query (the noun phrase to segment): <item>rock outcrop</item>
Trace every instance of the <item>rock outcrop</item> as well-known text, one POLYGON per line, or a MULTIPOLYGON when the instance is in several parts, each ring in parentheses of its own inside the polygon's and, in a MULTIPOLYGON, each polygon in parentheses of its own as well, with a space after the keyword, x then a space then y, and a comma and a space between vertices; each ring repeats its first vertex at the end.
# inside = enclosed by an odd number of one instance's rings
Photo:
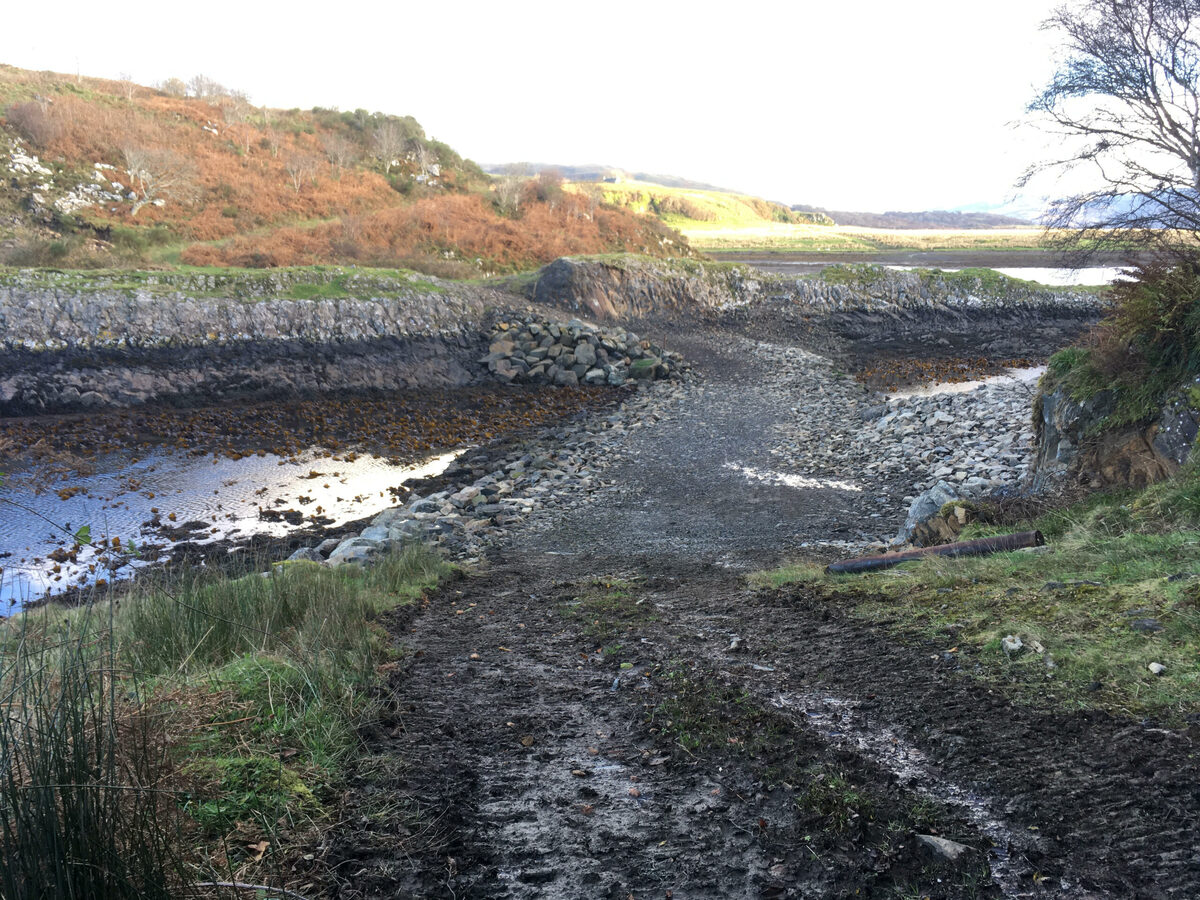
POLYGON ((554 261, 539 272, 529 292, 530 299, 544 306, 561 309, 599 321, 685 316, 690 317, 750 301, 768 294, 767 286, 774 279, 749 267, 734 267, 687 261, 652 261, 629 257, 610 260, 568 257, 554 261))
POLYGON ((1034 406, 1036 453, 1032 473, 1033 487, 1040 489, 1069 480, 1080 481, 1094 487, 1114 486, 1143 487, 1171 476, 1187 460, 1200 429, 1200 410, 1194 386, 1169 398, 1156 418, 1150 424, 1104 429, 1104 421, 1114 410, 1114 397, 1110 391, 1102 391, 1084 400, 1073 399, 1061 385, 1040 394, 1034 406))

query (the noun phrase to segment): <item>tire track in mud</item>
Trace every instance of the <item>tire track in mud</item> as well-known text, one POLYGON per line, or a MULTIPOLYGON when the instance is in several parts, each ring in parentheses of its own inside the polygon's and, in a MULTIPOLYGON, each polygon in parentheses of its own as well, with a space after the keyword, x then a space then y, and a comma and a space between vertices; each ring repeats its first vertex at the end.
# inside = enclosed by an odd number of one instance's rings
MULTIPOLYGON (((577 616, 573 604, 597 584, 592 573, 564 571, 561 557, 531 556, 435 596, 404 641, 417 650, 393 685, 402 700, 392 732, 373 746, 374 753, 409 761, 410 768, 392 783, 363 782, 356 789, 362 821, 372 824, 343 833, 333 855, 341 857, 342 897, 760 897, 870 895, 943 879, 947 884, 963 874, 925 858, 907 830, 886 847, 884 826, 855 822, 821 833, 822 816, 808 814, 797 802, 802 787, 764 779, 764 764, 722 744, 688 749, 661 720, 682 661, 695 651, 659 618, 671 610, 656 596, 660 586, 690 594, 699 587, 740 595, 737 579, 719 570, 707 585, 629 569, 626 561, 609 560, 618 578, 650 586, 634 592, 648 613, 621 624, 598 649, 590 615, 577 616), (405 814, 381 818, 372 813, 371 793, 396 795, 402 794, 405 814)), ((810 769, 826 767, 852 778, 858 790, 870 793, 880 819, 899 814, 912 799, 883 768, 827 745, 822 737, 789 725, 764 702, 749 727, 768 728, 773 736, 759 748, 800 778, 810 769)), ((964 887, 945 896, 991 896, 980 853, 974 854, 964 887)), ((721 719, 731 712, 720 699, 699 714, 721 719)), ((709 623, 707 643, 728 644, 724 630, 709 623)), ((960 819, 950 818, 956 837, 976 837, 960 819)))
MULTIPOLYGON (((760 702, 780 705, 835 747, 847 748, 889 769, 906 787, 963 810, 982 835, 998 845, 991 852, 993 876, 1007 897, 1200 897, 1200 768, 1196 735, 1121 720, 1096 711, 1067 712, 1016 705, 964 671, 971 659, 946 654, 942 642, 888 633, 848 618, 833 601, 803 589, 746 595, 735 602, 741 637, 751 662, 736 667, 760 702)), ((735 609, 678 609, 673 621, 698 627, 735 609)))

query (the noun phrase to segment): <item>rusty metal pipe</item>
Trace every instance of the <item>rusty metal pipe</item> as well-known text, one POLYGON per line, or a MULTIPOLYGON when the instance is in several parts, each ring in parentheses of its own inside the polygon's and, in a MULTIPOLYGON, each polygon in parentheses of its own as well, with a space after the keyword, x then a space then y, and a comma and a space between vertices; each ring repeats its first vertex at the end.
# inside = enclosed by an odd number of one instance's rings
POLYGON ((868 557, 838 561, 828 565, 826 571, 832 574, 852 574, 888 568, 906 561, 931 556, 979 556, 1044 545, 1044 538, 1040 531, 1028 531, 1007 535, 985 538, 868 557))

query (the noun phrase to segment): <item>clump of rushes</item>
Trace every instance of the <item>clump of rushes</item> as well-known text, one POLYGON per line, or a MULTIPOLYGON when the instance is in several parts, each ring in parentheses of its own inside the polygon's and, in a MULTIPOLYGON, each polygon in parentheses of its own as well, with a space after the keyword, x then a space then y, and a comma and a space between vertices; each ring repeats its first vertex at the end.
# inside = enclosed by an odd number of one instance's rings
POLYGON ((288 563, 236 578, 189 575, 143 583, 120 600, 72 610, 50 607, 31 610, 0 625, 0 895, 6 898, 171 897, 207 881, 284 882, 306 836, 328 815, 343 769, 359 749, 358 731, 380 710, 379 671, 393 653, 378 614, 419 598, 455 570, 426 547, 411 546, 368 569, 288 563))

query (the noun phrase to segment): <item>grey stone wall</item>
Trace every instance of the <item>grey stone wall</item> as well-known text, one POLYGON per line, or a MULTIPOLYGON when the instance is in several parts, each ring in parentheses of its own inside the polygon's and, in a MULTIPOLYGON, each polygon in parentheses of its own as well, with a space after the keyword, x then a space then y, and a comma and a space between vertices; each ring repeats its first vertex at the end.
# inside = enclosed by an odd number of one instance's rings
POLYGON ((323 285, 278 277, 272 278, 197 276, 123 286, 96 275, 83 286, 66 277, 61 282, 31 273, 23 280, 20 273, 0 282, 0 350, 54 351, 111 347, 175 347, 262 341, 301 341, 327 343, 407 336, 429 336, 478 331, 487 308, 501 302, 503 295, 491 289, 422 280, 414 283, 401 279, 389 280, 362 276, 362 283, 343 275, 341 285, 357 295, 324 299, 284 299, 279 296, 299 284, 323 285))
POLYGON ((203 275, 17 272, 0 279, 0 415, 22 415, 158 402, 192 403, 236 397, 271 397, 343 389, 393 389, 460 385, 480 376, 477 358, 490 308, 521 301, 489 288, 342 270, 203 275), (336 278, 336 293, 355 294, 321 299, 284 299, 300 285, 327 292, 336 278))

